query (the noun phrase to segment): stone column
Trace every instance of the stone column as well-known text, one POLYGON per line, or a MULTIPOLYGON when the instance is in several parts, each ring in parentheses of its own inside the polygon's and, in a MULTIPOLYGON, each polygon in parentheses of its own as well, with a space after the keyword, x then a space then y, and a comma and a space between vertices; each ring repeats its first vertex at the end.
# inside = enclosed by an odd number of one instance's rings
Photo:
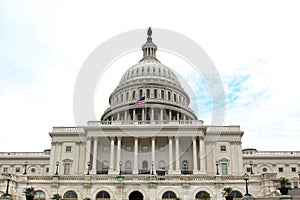
POLYGON ((201 174, 205 174, 206 172, 206 155, 205 144, 204 139, 203 137, 199 137, 199 149, 200 153, 199 151, 200 161, 200 172, 201 174))
POLYGON ((120 113, 118 111, 117 116, 117 121, 121 120, 120 119, 120 113))
POLYGON ((169 140, 169 173, 172 173, 173 171, 173 150, 172 146, 173 146, 172 138, 170 135, 169 140))
POLYGON ((175 138, 175 154, 176 158, 175 156, 176 162, 175 160, 176 166, 176 173, 178 174, 182 173, 180 171, 180 164, 179 160, 180 154, 179 142, 179 138, 177 135, 175 138))
POLYGON ((154 174, 156 170, 155 169, 155 162, 156 164, 155 159, 155 137, 152 137, 151 144, 152 148, 151 146, 151 152, 152 150, 151 155, 151 160, 153 163, 153 172, 154 174))
POLYGON ((109 138, 111 139, 110 155, 110 171, 112 172, 114 169, 114 137, 109 138))
POLYGON ((121 158, 121 137, 116 138, 118 139, 117 142, 117 161, 116 165, 118 166, 118 171, 122 170, 120 168, 119 162, 120 164, 121 158))
POLYGON ((196 172, 198 171, 197 158, 197 150, 196 137, 194 137, 192 138, 193 148, 193 171, 196 172))
POLYGON ((92 161, 90 160, 91 150, 91 139, 89 136, 86 141, 86 150, 85 148, 86 152, 85 162, 84 166, 86 166, 87 163, 92 161))
POLYGON ((137 110, 133 109, 133 121, 136 121, 136 111, 137 110))
POLYGON ((127 111, 124 111, 124 121, 126 121, 128 120, 127 117, 128 119, 127 115, 128 117, 127 111))
POLYGON ((145 119, 145 110, 146 109, 142 108, 142 120, 144 123, 145 119))
POLYGON ((179 112, 177 112, 177 121, 181 120, 179 118, 179 112))
POLYGON ((151 108, 151 121, 154 121, 154 108, 151 108))
POLYGON ((92 166, 91 173, 96 174, 97 159, 98 144, 98 139, 96 136, 94 139, 94 148, 93 157, 93 161, 92 166))
POLYGON ((172 120, 172 112, 173 111, 169 110, 169 120, 172 120))
POLYGON ((133 174, 138 174, 138 138, 134 138, 134 163, 133 170, 133 174))
POLYGON ((163 109, 161 107, 160 112, 160 120, 163 121, 163 109))

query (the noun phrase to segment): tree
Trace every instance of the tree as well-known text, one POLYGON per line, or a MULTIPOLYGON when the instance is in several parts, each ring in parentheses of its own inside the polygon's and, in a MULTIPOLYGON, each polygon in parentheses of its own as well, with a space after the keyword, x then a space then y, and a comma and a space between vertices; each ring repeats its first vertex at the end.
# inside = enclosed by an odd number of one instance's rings
POLYGON ((291 183, 289 179, 283 177, 279 177, 281 178, 277 179, 277 181, 279 185, 278 187, 282 195, 287 195, 289 190, 291 189, 291 183))
POLYGON ((23 193, 26 197, 27 200, 33 200, 36 193, 36 192, 33 186, 26 188, 25 189, 23 192, 23 193))
POLYGON ((52 194, 54 195, 50 198, 53 200, 62 200, 62 196, 60 194, 56 193, 57 194, 52 194))
POLYGON ((204 194, 198 199, 203 200, 209 200, 211 198, 209 194, 206 193, 204 194))
POLYGON ((231 195, 232 191, 233 191, 231 187, 225 187, 224 189, 223 187, 222 195, 223 193, 223 198, 224 196, 226 200, 232 200, 233 198, 231 195))

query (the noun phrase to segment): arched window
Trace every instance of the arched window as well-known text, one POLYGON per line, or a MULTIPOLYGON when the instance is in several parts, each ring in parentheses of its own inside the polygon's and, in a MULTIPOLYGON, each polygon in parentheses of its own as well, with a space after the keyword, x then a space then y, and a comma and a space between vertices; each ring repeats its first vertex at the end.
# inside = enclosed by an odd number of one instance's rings
POLYGON ((154 98, 157 98, 157 89, 154 89, 154 98))
POLYGON ((123 94, 121 94, 121 104, 123 101, 123 94))
POLYGON ((174 94, 174 101, 176 102, 177 101, 176 96, 176 94, 174 94))
POLYGON ((130 100, 129 99, 129 92, 127 92, 126 95, 126 101, 130 100))
POLYGON ((142 168, 145 170, 149 169, 148 168, 148 162, 144 160, 142 163, 142 168))
POLYGON ((162 196, 162 199, 168 199, 169 200, 174 199, 175 200, 177 197, 175 193, 171 191, 169 191, 165 192, 162 196))
POLYGON ((77 200, 78 197, 76 192, 72 191, 69 191, 65 193, 63 197, 64 199, 71 200, 77 200))
POLYGON ((135 100, 135 89, 132 93, 132 99, 135 100))
POLYGON ((34 196, 34 200, 45 200, 45 193, 42 191, 38 190, 35 194, 34 196))
POLYGON ((205 199, 209 200, 210 198, 209 192, 208 194, 206 191, 201 191, 199 192, 195 195, 195 199, 198 200, 207 200, 205 199))
POLYGON ((241 192, 237 191, 233 190, 235 191, 232 191, 231 196, 233 196, 233 200, 238 200, 242 198, 243 196, 241 192))
POLYGON ((162 159, 160 162, 159 160, 159 169, 165 169, 165 163, 162 159))
POLYGON ((143 97, 143 90, 141 88, 139 91, 139 96, 140 98, 143 97))
POLYGON ((104 172, 108 172, 108 161, 103 161, 102 166, 102 171, 104 172))
POLYGON ((161 90, 161 99, 164 99, 164 90, 161 90))
POLYGON ((147 89, 146 93, 146 97, 149 98, 150 98, 150 89, 147 89))
POLYGON ((127 160, 125 163, 125 173, 131 173, 131 161, 127 160))
POLYGON ((172 93, 168 92, 168 100, 172 99, 171 98, 171 94, 172 93))
POLYGON ((98 192, 96 196, 96 200, 100 199, 103 200, 109 200, 110 198, 110 196, 108 192, 104 191, 99 191, 101 192, 98 192))

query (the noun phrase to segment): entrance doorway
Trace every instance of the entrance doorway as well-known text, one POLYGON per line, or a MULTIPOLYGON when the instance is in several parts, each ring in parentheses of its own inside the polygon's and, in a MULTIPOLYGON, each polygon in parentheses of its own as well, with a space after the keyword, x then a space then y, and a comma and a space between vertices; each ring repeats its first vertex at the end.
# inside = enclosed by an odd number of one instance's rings
POLYGON ((129 200, 143 200, 143 198, 144 198, 142 193, 138 191, 136 191, 132 192, 129 196, 129 200))

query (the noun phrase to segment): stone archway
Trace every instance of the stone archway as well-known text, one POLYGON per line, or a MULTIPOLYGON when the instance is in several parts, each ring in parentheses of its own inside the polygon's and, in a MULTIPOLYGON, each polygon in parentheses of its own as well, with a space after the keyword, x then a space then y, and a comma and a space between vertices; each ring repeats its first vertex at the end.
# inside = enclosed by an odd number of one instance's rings
POLYGON ((143 200, 144 198, 143 194, 141 192, 137 191, 132 191, 134 192, 130 193, 129 198, 129 200, 143 200))

